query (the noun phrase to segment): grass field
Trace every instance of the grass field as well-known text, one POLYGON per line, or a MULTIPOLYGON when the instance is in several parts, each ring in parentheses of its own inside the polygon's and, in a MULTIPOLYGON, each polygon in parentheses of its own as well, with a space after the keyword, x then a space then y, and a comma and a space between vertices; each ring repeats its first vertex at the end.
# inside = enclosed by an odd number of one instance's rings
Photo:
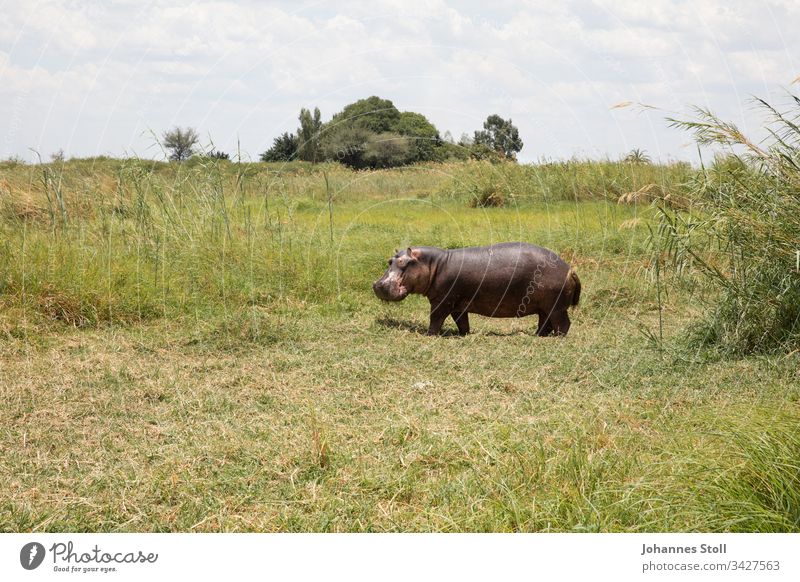
POLYGON ((646 198, 655 191, 680 200, 690 167, 577 162, 536 166, 449 164, 370 172, 350 172, 334 166, 278 166, 199 162, 178 166, 137 161, 91 160, 48 166, 0 165, 0 531, 800 531, 800 405, 800 352, 727 359, 711 351, 687 351, 682 340, 699 308, 687 289, 660 294, 652 281, 648 226, 655 218, 646 198), (462 246, 520 239, 554 249, 578 270, 585 290, 568 338, 537 338, 534 318, 515 320, 472 319, 473 334, 460 339, 451 320, 445 337, 426 338, 428 302, 418 296, 393 305, 379 303, 370 289, 394 249, 411 244, 462 246), (480 207, 487 198, 502 200, 502 207, 480 207))

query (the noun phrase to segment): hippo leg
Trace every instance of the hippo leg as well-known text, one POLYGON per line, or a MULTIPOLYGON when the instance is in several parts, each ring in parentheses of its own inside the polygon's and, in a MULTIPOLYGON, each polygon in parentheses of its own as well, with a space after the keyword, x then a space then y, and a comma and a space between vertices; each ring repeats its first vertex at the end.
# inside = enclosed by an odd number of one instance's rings
POLYGON ((467 311, 460 313, 453 312, 451 315, 455 322, 458 328, 459 335, 463 336, 468 334, 470 330, 468 315, 467 311))
POLYGON ((552 323, 555 335, 560 336, 565 336, 570 328, 571 323, 566 310, 554 312, 549 319, 552 323))
POLYGON ((536 334, 541 337, 545 337, 549 335, 553 332, 552 317, 548 318, 547 314, 543 313, 539 315, 539 322, 536 334))
POLYGON ((441 307, 435 308, 432 305, 431 310, 429 328, 427 332, 427 336, 434 336, 439 334, 444 322, 450 313, 448 310, 441 307))

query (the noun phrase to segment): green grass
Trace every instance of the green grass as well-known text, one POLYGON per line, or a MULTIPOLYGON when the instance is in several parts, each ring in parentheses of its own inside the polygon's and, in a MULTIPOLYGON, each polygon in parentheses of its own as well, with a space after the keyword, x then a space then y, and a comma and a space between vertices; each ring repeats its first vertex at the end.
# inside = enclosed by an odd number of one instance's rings
POLYGON ((170 165, 100 160, 70 162, 50 175, 64 199, 66 222, 57 204, 50 209, 38 166, 0 167, 0 253, 0 447, 0 531, 797 531, 798 353, 727 360, 703 351, 688 353, 677 344, 696 309, 689 294, 674 290, 663 305, 665 343, 649 341, 658 326, 658 294, 643 275, 650 262, 647 228, 656 218, 647 204, 617 204, 618 197, 650 185, 679 195, 687 168, 587 162, 533 168, 455 163, 368 173, 302 166, 170 165), (579 270, 585 291, 568 338, 536 338, 534 320, 473 319, 473 335, 460 337, 424 337, 428 302, 416 296, 394 305, 380 303, 369 289, 393 250, 407 244, 464 245, 522 239, 555 249, 579 270), (505 207, 471 208, 473 189, 492 180, 504 191, 505 207), (332 239, 322 170, 326 171, 334 194, 332 239), (544 177, 537 188, 528 179, 537 172, 544 177))
POLYGON ((698 143, 725 147, 725 155, 720 154, 692 180, 689 197, 693 203, 687 208, 662 207, 658 243, 666 252, 668 263, 682 284, 690 283, 702 290, 711 290, 703 319, 695 329, 693 344, 710 346, 729 354, 739 355, 757 352, 788 353, 800 346, 800 192, 800 127, 796 122, 800 114, 800 97, 792 96, 789 107, 781 112, 763 100, 754 99, 756 107, 766 114, 765 129, 770 137, 757 145, 735 126, 702 109, 697 109, 695 119, 673 123, 693 132, 698 143))

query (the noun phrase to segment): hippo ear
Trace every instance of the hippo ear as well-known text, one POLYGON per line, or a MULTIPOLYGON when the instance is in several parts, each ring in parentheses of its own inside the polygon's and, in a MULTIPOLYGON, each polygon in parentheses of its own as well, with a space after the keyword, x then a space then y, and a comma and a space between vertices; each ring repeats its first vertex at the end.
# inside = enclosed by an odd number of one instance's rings
POLYGON ((407 253, 410 258, 415 261, 418 260, 422 253, 420 249, 412 249, 410 246, 407 250, 407 253))

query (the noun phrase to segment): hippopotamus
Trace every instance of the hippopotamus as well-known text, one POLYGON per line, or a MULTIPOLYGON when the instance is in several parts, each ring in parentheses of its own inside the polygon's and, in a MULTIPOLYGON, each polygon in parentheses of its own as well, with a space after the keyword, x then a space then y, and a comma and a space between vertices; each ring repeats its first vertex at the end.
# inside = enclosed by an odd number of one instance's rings
POLYGON ((447 317, 452 316, 461 335, 469 334, 470 327, 468 317, 470 313, 499 318, 523 317, 535 314, 539 316, 537 336, 566 335, 571 325, 567 308, 578 305, 581 292, 581 283, 575 270, 551 250, 522 242, 510 242, 488 246, 445 249, 427 246, 410 247, 402 251, 398 251, 388 260, 388 269, 373 285, 374 293, 383 301, 401 301, 413 293, 424 295, 430 302, 430 321, 427 335, 438 335, 447 317))

